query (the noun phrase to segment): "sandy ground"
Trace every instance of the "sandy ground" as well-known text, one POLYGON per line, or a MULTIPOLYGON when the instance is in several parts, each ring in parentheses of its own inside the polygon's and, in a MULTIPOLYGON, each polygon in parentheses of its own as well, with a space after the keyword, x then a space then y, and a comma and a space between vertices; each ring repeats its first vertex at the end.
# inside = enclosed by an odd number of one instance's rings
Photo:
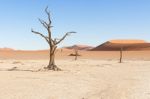
POLYGON ((0 99, 150 99, 150 61, 134 61, 124 60, 124 63, 118 63, 118 60, 110 60, 82 59, 75 61, 71 59, 61 59, 56 62, 60 68, 64 70, 59 72, 53 71, 41 71, 35 72, 39 69, 47 65, 48 60, 0 60, 0 99))

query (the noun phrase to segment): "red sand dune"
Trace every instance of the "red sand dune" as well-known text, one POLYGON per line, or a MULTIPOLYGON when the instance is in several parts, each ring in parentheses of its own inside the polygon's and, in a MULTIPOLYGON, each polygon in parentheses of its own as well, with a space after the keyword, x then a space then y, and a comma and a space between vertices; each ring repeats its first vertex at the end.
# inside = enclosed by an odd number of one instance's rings
POLYGON ((122 50, 129 51, 139 51, 144 50, 142 51, 146 50, 150 50, 150 43, 146 42, 143 40, 112 40, 108 41, 100 45, 93 49, 91 50, 94 51, 117 51, 121 49, 122 48, 124 49, 122 50))
MULTIPOLYGON (((131 40, 123 40, 115 41, 117 40, 111 40, 113 41, 109 41, 93 49, 93 51, 91 51, 79 50, 79 54, 82 55, 78 58, 91 59, 118 59, 119 57, 119 51, 121 46, 123 46, 125 51, 124 51, 123 55, 124 59, 135 59, 146 60, 150 60, 150 43, 148 43, 144 41, 136 40, 132 40, 132 43, 131 40), (127 42, 129 43, 125 43, 127 42)), ((17 59, 22 60, 27 59, 32 60, 43 59, 41 60, 49 59, 49 51, 47 50, 28 51, 24 50, 15 50, 11 49, 11 51, 9 48, 5 49, 2 48, 2 50, 0 50, 0 59, 17 59)), ((74 53, 74 51, 73 49, 61 48, 62 49, 57 49, 56 54, 56 59, 74 59, 74 57, 68 56, 72 53, 74 53)))
MULTIPOLYGON (((5 50, 1 51, 0 49, 0 60, 10 59, 25 60, 45 60, 49 59, 49 51, 47 50, 31 51, 25 51, 17 50, 9 51, 11 50, 3 51, 5 50)), ((118 59, 119 57, 119 51, 87 51, 79 50, 79 54, 82 55, 78 58, 80 59, 82 58, 85 59, 118 59)), ((150 51, 124 51, 123 55, 124 59, 135 59, 146 60, 150 60, 150 51)), ((74 50, 64 49, 58 49, 56 53, 56 59, 74 59, 74 57, 68 56, 72 53, 74 53, 74 50)))

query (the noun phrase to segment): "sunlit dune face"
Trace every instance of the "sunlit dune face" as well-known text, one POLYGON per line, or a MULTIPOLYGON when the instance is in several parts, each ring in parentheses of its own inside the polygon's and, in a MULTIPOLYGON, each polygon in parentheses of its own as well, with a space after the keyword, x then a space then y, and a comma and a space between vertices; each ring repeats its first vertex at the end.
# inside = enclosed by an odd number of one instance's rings
POLYGON ((129 44, 142 43, 148 43, 146 41, 142 40, 111 40, 108 42, 113 43, 118 43, 125 44, 129 44))

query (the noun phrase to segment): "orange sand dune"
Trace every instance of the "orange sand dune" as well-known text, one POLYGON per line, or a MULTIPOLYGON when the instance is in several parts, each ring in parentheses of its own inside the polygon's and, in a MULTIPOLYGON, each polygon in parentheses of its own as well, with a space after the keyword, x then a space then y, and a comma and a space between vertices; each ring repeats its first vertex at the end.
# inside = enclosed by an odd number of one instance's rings
POLYGON ((93 49, 91 50, 96 51, 117 51, 121 49, 122 48, 124 49, 122 50, 129 51, 140 51, 144 50, 142 51, 146 50, 150 50, 150 43, 148 43, 142 40, 110 40, 112 41, 108 41, 100 45, 93 49))
MULTIPOLYGON (((113 40, 106 42, 95 48, 91 51, 81 50, 79 50, 79 54, 82 55, 78 58, 87 59, 118 59, 119 55, 120 46, 121 48, 122 46, 124 51, 123 54, 124 59, 137 59, 146 60, 150 60, 150 43, 145 42, 147 41, 139 40, 113 40)), ((0 50, 0 59, 27 59, 31 60, 32 58, 33 60, 40 59, 45 60, 49 59, 49 50, 38 50, 34 51, 18 50, 11 50, 8 48, 6 49, 0 50)), ((56 54, 56 59, 74 59, 74 57, 72 56, 68 56, 73 53, 74 53, 74 49, 62 48, 61 49, 57 49, 56 54)), ((86 47, 84 46, 77 46, 80 47, 86 47)))
MULTIPOLYGON (((21 60, 48 60, 49 58, 49 51, 47 50, 44 50, 40 51, 0 51, 0 60, 4 60, 11 59, 16 60, 14 59, 21 60)), ((83 51, 79 50, 79 54, 82 56, 79 56, 79 59, 103 59, 101 60, 110 59, 110 60, 117 59, 118 61, 119 55, 119 51, 83 51)), ((150 60, 150 51, 124 51, 123 53, 123 57, 124 59, 128 59, 145 60, 150 60)), ((72 53, 74 53, 74 50, 62 49, 64 50, 58 49, 56 53, 56 60, 59 59, 74 59, 74 57, 72 56, 68 56, 72 53)))

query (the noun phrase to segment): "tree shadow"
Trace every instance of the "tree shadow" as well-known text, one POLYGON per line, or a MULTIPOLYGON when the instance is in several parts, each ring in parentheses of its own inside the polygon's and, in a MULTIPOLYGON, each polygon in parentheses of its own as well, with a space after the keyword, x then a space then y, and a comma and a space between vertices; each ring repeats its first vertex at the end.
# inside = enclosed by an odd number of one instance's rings
POLYGON ((13 68, 5 69, 0 69, 0 71, 27 71, 32 72, 36 72, 40 71, 40 69, 36 70, 23 69, 19 69, 16 67, 11 67, 13 68))
POLYGON ((54 70, 49 70, 44 68, 36 69, 38 70, 25 69, 20 69, 17 67, 13 67, 8 69, 2 69, 1 67, 0 71, 22 71, 35 72, 43 72, 52 71, 54 70))

